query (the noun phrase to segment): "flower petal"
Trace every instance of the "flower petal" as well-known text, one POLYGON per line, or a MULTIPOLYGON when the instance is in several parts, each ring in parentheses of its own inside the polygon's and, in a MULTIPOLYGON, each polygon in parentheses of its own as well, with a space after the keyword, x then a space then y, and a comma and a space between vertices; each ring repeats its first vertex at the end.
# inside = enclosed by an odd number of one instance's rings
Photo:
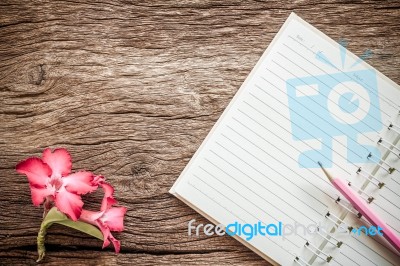
POLYGON ((111 206, 118 204, 118 201, 115 199, 111 197, 106 197, 108 198, 103 198, 102 202, 101 211, 105 211, 111 208, 111 206), (104 208, 102 207, 105 206, 104 208))
POLYGON ((99 225, 98 225, 101 230, 102 231, 104 240, 103 245, 103 249, 109 245, 111 240, 114 246, 115 252, 118 253, 120 252, 120 241, 114 238, 109 229, 105 226, 101 226, 99 222, 99 225))
POLYGON ((100 184, 104 192, 104 194, 100 210, 103 211, 104 211, 110 208, 113 204, 117 204, 117 200, 115 200, 113 196, 114 190, 114 188, 109 184, 105 182, 101 183, 100 184))
POLYGON ((112 197, 114 192, 114 188, 108 183, 104 182, 100 184, 105 194, 104 193, 104 197, 112 197))
POLYGON ((68 191, 71 192, 79 194, 85 194, 91 192, 92 192, 97 189, 97 186, 92 185, 93 175, 91 172, 81 171, 69 175, 62 178, 63 183, 68 191))
POLYGON ((72 161, 71 157, 69 153, 66 149, 62 148, 58 148, 56 149, 52 152, 50 148, 46 148, 43 152, 42 158, 44 162, 48 164, 52 170, 53 171, 53 175, 59 176, 59 177, 68 175, 71 171, 72 165, 72 161))
POLYGON ((119 240, 115 239, 111 233, 110 233, 108 238, 111 240, 114 246, 115 252, 118 253, 120 252, 120 247, 121 245, 119 240))
POLYGON ((32 158, 28 158, 28 159, 17 164, 16 169, 17 172, 21 174, 25 174, 26 175, 28 179, 30 184, 41 188, 45 187, 47 181, 50 177, 52 173, 52 171, 50 167, 39 158, 33 157, 32 158))
POLYGON ((110 232, 109 228, 103 224, 98 219, 96 222, 98 227, 101 231, 103 235, 103 244, 102 248, 104 249, 106 247, 110 244, 110 242, 108 238, 111 233, 110 232))
POLYGON ((93 185, 99 185, 105 181, 105 177, 100 175, 96 175, 95 177, 94 175, 93 182, 92 180, 93 185))
POLYGON ((80 220, 84 222, 86 222, 94 225, 98 225, 98 224, 97 220, 105 213, 103 212, 96 212, 83 209, 82 210, 81 215, 79 219, 80 220))
POLYGON ((35 206, 39 206, 44 200, 46 197, 52 195, 53 193, 52 191, 46 188, 39 188, 32 186, 30 187, 31 191, 31 195, 32 201, 35 206))
POLYGON ((56 193, 55 200, 55 204, 56 206, 59 210, 67 215, 74 221, 78 220, 81 214, 83 203, 80 196, 74 193, 72 193, 68 191, 63 187, 61 187, 59 191, 56 193))
POLYGON ((127 209, 126 207, 114 207, 106 211, 101 219, 110 229, 112 231, 120 231, 124 230, 123 220, 126 213, 127 209))

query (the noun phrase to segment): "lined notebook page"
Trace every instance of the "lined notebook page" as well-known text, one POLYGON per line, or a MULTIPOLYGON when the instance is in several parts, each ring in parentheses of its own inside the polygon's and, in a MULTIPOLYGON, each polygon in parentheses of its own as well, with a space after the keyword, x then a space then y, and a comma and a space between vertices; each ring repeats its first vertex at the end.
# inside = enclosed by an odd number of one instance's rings
MULTIPOLYGON (((335 203, 338 193, 327 180, 317 164, 320 160, 328 169, 360 186, 366 182, 355 173, 361 164, 364 170, 371 170, 367 156, 371 150, 375 156, 380 156, 376 141, 386 122, 397 112, 397 104, 390 99, 399 99, 399 90, 394 83, 389 82, 379 73, 350 53, 343 60, 343 51, 339 45, 292 13, 261 58, 170 191, 191 206, 214 222, 226 225, 234 222, 255 224, 259 221, 265 224, 280 222, 293 225, 297 222, 306 225, 330 222, 325 218, 327 211, 343 216, 343 208, 335 203)), ((272 237, 258 236, 249 241, 241 241, 265 258, 284 265, 294 265, 294 256, 301 255, 308 261, 314 260, 313 254, 304 247, 305 241, 318 241, 318 237, 300 234, 284 237, 272 237)), ((384 261, 394 264, 393 256, 383 251, 384 261)), ((332 263, 348 266, 334 258, 332 263)), ((377 203, 385 210, 386 202, 377 203)), ((342 256, 350 256, 354 254, 346 253, 342 256)))

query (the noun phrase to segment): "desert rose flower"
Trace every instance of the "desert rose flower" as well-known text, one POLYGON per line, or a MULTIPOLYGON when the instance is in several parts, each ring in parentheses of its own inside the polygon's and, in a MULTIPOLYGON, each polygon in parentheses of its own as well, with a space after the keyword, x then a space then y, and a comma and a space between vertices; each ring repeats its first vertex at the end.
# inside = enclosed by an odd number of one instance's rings
POLYGON ((114 238, 110 231, 116 231, 121 232, 124 228, 123 221, 127 208, 123 207, 113 207, 117 202, 113 196, 114 190, 112 186, 104 181, 104 177, 98 176, 94 178, 96 183, 103 188, 104 194, 100 210, 96 212, 83 209, 80 218, 81 221, 92 224, 98 227, 101 231, 103 235, 104 242, 103 243, 103 248, 107 247, 112 241, 116 253, 119 253, 120 249, 120 241, 114 238))
MULTIPOLYGON (((42 158, 32 157, 19 163, 16 167, 17 172, 27 176, 30 186, 32 201, 35 206, 38 206, 46 200, 46 205, 50 202, 54 202, 56 207, 75 221, 80 217, 82 210, 83 202, 80 195, 92 192, 98 188, 93 182, 94 176, 91 172, 82 171, 71 173, 72 164, 71 157, 67 150, 62 148, 55 149, 52 153, 51 149, 47 148, 43 152, 42 158)), ((49 210, 49 205, 44 207, 49 210)))

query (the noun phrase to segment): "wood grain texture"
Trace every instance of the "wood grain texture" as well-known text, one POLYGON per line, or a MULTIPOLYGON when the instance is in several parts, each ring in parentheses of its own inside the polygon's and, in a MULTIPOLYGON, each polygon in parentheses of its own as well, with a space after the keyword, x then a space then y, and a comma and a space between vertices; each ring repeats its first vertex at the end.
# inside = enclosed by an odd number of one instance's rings
MULTIPOLYGON (((122 242, 122 252, 117 257, 111 248, 101 251, 101 242, 60 226, 51 227, 47 240, 48 255, 42 264, 55 265, 132 265, 184 264, 251 265, 267 264, 262 259, 230 237, 211 237, 189 238, 187 234, 187 222, 194 218, 200 222, 207 221, 167 192, 287 17, 293 11, 334 39, 345 38, 350 42, 349 49, 358 55, 370 48, 375 55, 367 61, 396 82, 400 82, 399 68, 400 64, 400 3, 395 1, 258 1, 143 1, 105 0, 94 3, 87 1, 16 1, 2 0, 0 4, 0 257, 0 265, 26 265, 35 264, 36 237, 42 212, 31 204, 27 180, 16 174, 14 168, 17 162, 31 155, 38 155, 46 147, 67 147, 73 155, 75 169, 86 169, 106 176, 116 187, 116 196, 128 209, 125 232, 116 235, 122 242)), ((100 195, 93 195, 88 200, 99 200, 100 195)))

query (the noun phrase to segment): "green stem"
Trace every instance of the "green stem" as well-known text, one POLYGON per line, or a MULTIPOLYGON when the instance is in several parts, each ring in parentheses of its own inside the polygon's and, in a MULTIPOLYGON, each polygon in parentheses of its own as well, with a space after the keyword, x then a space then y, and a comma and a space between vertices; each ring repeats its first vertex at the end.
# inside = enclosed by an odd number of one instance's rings
POLYGON ((44 258, 46 250, 45 245, 45 239, 47 232, 48 227, 52 224, 46 223, 48 222, 43 221, 37 237, 37 244, 38 258, 36 262, 39 262, 44 258))

